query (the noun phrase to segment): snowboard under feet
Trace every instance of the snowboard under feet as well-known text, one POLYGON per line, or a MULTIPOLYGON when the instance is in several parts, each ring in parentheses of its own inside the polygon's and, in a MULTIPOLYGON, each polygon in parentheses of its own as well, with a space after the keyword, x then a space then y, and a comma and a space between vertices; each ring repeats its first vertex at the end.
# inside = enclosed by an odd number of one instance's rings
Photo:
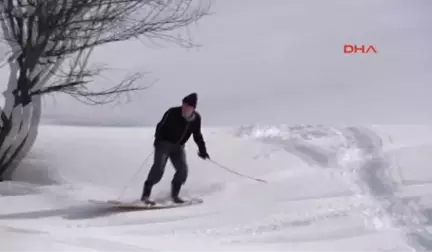
POLYGON ((89 202, 97 204, 116 208, 129 209, 137 209, 150 210, 157 209, 174 208, 178 207, 195 205, 203 203, 203 200, 199 198, 193 198, 189 199, 184 199, 184 203, 176 203, 171 200, 159 201, 148 200, 144 201, 139 200, 135 201, 119 201, 113 200, 103 201, 93 200, 89 200, 89 202))

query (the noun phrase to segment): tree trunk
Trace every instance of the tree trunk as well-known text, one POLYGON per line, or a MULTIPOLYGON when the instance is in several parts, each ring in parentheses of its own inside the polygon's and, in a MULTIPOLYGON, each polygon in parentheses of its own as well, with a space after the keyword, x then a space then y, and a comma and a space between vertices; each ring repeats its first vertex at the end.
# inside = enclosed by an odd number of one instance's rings
POLYGON ((41 116, 41 96, 34 96, 30 101, 29 91, 20 89, 19 81, 24 82, 30 81, 25 74, 19 71, 18 61, 10 61, 9 64, 11 73, 9 79, 8 88, 5 92, 5 107, 2 112, 2 116, 3 124, 0 133, 0 180, 10 180, 14 172, 20 163, 27 155, 34 143, 37 135, 37 131, 41 116))

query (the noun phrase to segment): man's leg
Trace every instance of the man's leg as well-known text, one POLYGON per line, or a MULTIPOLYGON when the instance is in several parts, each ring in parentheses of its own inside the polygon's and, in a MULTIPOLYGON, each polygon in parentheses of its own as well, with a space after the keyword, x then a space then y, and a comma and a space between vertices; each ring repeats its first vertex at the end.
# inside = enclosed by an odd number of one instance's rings
POLYGON ((179 194, 181 187, 185 182, 187 178, 188 174, 188 168, 186 160, 186 155, 183 147, 179 146, 175 146, 170 156, 170 160, 173 165, 175 169, 175 173, 171 183, 172 183, 172 187, 171 194, 172 197, 175 202, 182 203, 183 201, 179 198, 179 194))
POLYGON ((159 143, 155 148, 154 158, 154 162, 148 174, 147 179, 145 182, 141 199, 143 200, 147 200, 150 196, 152 187, 160 181, 163 175, 165 168, 170 152, 170 145, 169 145, 165 143, 159 143))

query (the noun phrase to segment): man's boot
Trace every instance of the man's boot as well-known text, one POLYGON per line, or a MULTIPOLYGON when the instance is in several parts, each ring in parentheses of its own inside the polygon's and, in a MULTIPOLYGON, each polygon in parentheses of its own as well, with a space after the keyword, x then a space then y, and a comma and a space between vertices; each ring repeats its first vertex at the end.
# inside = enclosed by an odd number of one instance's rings
POLYGON ((141 201, 145 203, 145 204, 149 204, 154 205, 155 203, 155 202, 150 200, 149 198, 151 193, 152 186, 147 183, 144 183, 143 194, 142 192, 141 201))
POLYGON ((185 200, 183 200, 183 199, 179 197, 179 193, 181 188, 181 183, 180 185, 176 184, 172 184, 171 192, 171 196, 174 203, 181 204, 185 202, 185 200))

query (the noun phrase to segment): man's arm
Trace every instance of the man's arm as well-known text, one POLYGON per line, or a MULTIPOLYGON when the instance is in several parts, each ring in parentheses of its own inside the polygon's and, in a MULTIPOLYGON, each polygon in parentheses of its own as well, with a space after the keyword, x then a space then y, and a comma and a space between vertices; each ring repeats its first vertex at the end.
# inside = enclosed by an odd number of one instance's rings
POLYGON ((171 109, 168 109, 164 114, 162 118, 158 123, 156 126, 155 135, 155 142, 157 142, 161 137, 161 135, 163 131, 163 127, 167 120, 171 111, 171 109))
POLYGON ((199 153, 203 154, 207 154, 206 144, 205 143, 201 130, 201 116, 198 116, 197 119, 197 124, 195 129, 193 133, 193 138, 199 149, 199 153))

